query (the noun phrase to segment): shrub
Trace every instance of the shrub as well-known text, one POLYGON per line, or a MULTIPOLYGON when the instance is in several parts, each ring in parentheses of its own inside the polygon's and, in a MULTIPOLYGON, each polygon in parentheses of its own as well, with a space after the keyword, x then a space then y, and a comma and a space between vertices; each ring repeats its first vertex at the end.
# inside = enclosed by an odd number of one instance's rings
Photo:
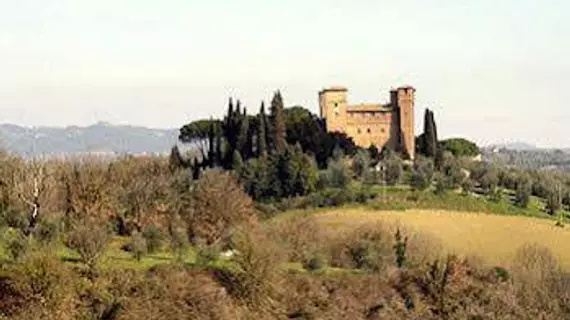
POLYGON ((211 245, 198 245, 197 247, 196 258, 196 264, 199 266, 203 267, 207 266, 211 263, 217 261, 220 255, 220 251, 218 247, 211 245))
POLYGON ((184 258, 189 245, 189 241, 188 236, 185 229, 181 227, 173 227, 170 231, 170 245, 171 249, 175 256, 176 261, 180 263, 184 258))
POLYGON ((53 242, 58 239, 60 231, 60 225, 58 220, 52 219, 48 220, 46 219, 42 219, 34 231, 34 235, 40 242, 48 244, 53 242))
POLYGON ((396 265, 398 268, 402 268, 406 262, 406 251, 408 238, 406 237, 402 237, 402 233, 401 233, 399 228, 398 228, 395 234, 395 243, 394 247, 395 255, 396 265))
POLYGON ((353 231, 338 239, 331 249, 332 260, 330 264, 334 267, 358 269, 368 270, 376 272, 383 270, 392 263, 392 238, 391 233, 385 225, 379 224, 371 226, 363 226, 353 231))
POLYGON ((515 197, 514 201, 517 206, 521 208, 527 208, 529 204, 530 200, 531 192, 531 187, 529 183, 521 182, 523 183, 518 183, 516 187, 515 197))
POLYGON ((412 173, 411 182, 411 187, 415 190, 419 191, 423 191, 429 188, 431 184, 431 178, 427 176, 424 172, 423 172, 419 170, 415 169, 412 173))
POLYGON ((29 222, 25 214, 22 212, 13 208, 8 208, 1 213, 2 224, 4 224, 9 227, 21 230, 25 230, 28 226, 29 222))
POLYGON ((280 275, 277 271, 283 261, 283 257, 282 253, 276 245, 263 230, 253 227, 242 228, 232 236, 232 247, 237 251, 230 269, 224 270, 220 270, 217 275, 218 279, 232 296, 237 299, 244 302, 248 307, 254 310, 262 310, 269 311, 277 309, 275 304, 280 293, 280 275))
POLYGON ((78 221, 75 224, 71 232, 67 236, 65 243, 69 248, 76 251, 79 255, 82 263, 83 263, 88 267, 90 272, 95 272, 98 262, 104 253, 109 240, 109 234, 105 224, 99 223, 92 221, 88 223, 85 221, 78 221))
POLYGON ((403 174, 403 169, 402 160, 398 157, 394 155, 389 155, 383 163, 385 172, 384 176, 385 182, 389 185, 395 185, 401 181, 403 174))
POLYGON ((140 233, 135 231, 131 238, 131 246, 133 257, 138 261, 140 261, 143 256, 147 253, 147 243, 145 239, 140 233))
POLYGON ((17 260, 27 252, 30 247, 30 243, 28 238, 18 229, 15 229, 7 234, 5 241, 5 247, 6 251, 11 259, 17 260))
POLYGON ((305 255, 301 261, 303 268, 309 271, 316 271, 321 269, 325 267, 326 263, 325 259, 321 253, 317 252, 310 252, 305 255))
POLYGON ((4 311, 8 311, 17 319, 77 319, 78 315, 75 308, 78 302, 74 296, 73 288, 70 284, 74 282, 73 274, 63 262, 48 251, 32 251, 22 257, 19 263, 11 266, 5 272, 10 281, 3 288, 3 301, 5 309, 0 311, 0 315, 4 311))
POLYGON ((270 238, 282 248, 286 254, 289 261, 300 261, 306 258, 307 253, 317 252, 321 247, 327 236, 316 220, 311 216, 295 216, 277 221, 271 224, 268 231, 270 238))
POLYGON ((356 176, 362 179, 366 176, 367 172, 370 170, 370 166, 371 162, 370 155, 368 151, 363 149, 359 149, 353 159, 352 168, 352 169, 356 176))
POLYGON ((164 236, 160 229, 154 226, 149 226, 144 229, 142 233, 142 237, 146 240, 147 248, 147 252, 152 254, 156 252, 161 249, 164 240, 164 236))

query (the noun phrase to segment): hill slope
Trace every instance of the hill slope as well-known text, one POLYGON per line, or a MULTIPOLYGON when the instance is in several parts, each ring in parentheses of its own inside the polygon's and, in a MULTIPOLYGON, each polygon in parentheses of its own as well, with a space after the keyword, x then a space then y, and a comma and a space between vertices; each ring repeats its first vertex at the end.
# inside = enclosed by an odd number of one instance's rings
POLYGON ((72 126, 63 128, 49 127, 42 127, 30 128, 9 124, 0 124, 0 147, 7 151, 29 157, 42 155, 49 156, 71 155, 81 153, 96 153, 110 155, 124 154, 167 153, 177 141, 178 129, 153 129, 142 127, 123 125, 115 125, 101 122, 90 126, 84 127, 72 126))

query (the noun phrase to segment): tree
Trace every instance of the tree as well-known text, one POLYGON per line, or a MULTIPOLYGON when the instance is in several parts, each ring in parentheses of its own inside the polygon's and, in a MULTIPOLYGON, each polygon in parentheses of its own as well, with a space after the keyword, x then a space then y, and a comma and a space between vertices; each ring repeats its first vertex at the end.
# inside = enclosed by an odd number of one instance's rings
POLYGON ((262 102, 258 116, 258 121, 257 136, 257 157, 261 157, 267 154, 267 146, 266 125, 267 127, 266 121, 267 121, 265 113, 265 106, 263 102, 262 102))
POLYGON ((234 154, 232 158, 233 158, 232 169, 233 169, 239 172, 242 169, 243 165, 243 159, 239 151, 236 149, 235 151, 234 149, 234 154))
POLYGON ((449 189, 454 189, 460 186, 466 178, 466 176, 462 170, 456 158, 450 153, 444 153, 442 158, 440 168, 441 166, 441 171, 445 178, 449 184, 449 189))
POLYGON ((27 216, 28 226, 23 230, 25 235, 31 235, 40 217, 41 200, 48 187, 48 175, 46 167, 46 162, 43 160, 33 160, 28 163, 23 163, 20 165, 14 187, 17 192, 18 197, 23 203, 29 207, 29 213, 27 216))
MULTIPOLYGON (((236 146, 236 150, 241 154, 242 158, 247 158, 248 154, 248 141, 250 137, 249 132, 249 121, 247 116, 242 115, 240 116, 241 118, 239 124, 239 131, 236 146)), ((245 107, 244 110, 245 112, 245 107)))
POLYGON ((72 230, 68 235, 66 239, 66 246, 75 251, 79 254, 81 260, 89 269, 91 276, 95 275, 97 265, 104 253, 109 240, 109 233, 106 228, 106 224, 101 221, 90 219, 82 218, 74 222, 72 230))
POLYGON ((219 122, 216 128, 216 143, 215 141, 216 148, 215 157, 216 163, 218 166, 223 165, 223 156, 224 158, 223 151, 223 144, 221 124, 219 122))
POLYGON ((212 120, 209 125, 208 140, 208 149, 206 162, 209 167, 212 168, 216 165, 216 158, 215 160, 216 151, 214 146, 215 144, 216 128, 215 130, 216 125, 212 120))
POLYGON ((530 200, 531 192, 531 186, 529 181, 525 179, 521 179, 517 184, 516 188, 515 197, 514 201, 516 205, 522 208, 527 208, 529 204, 530 200))
POLYGON ((546 198, 546 211, 551 215, 555 215, 557 211, 561 209, 561 200, 558 193, 558 192, 553 191, 550 191, 546 198))
POLYGON ((210 144, 211 130, 213 125, 215 127, 219 125, 219 120, 208 119, 210 120, 197 120, 185 125, 180 129, 179 140, 180 142, 190 144, 197 147, 201 154, 202 158, 207 159, 210 152, 210 144))
POLYGON ((383 161, 385 173, 385 180, 388 185, 396 185, 401 179, 403 175, 403 169, 402 160, 398 156, 394 155, 388 157, 383 161))
POLYGON ((472 157, 476 156, 480 154, 480 150, 474 142, 467 140, 463 138, 453 138, 451 139, 444 140, 440 142, 440 146, 443 151, 447 151, 451 153, 456 157, 472 157))
POLYGON ((432 158, 436 157, 437 153, 438 145, 437 131, 433 114, 432 110, 426 109, 424 116, 424 132, 422 140, 423 148, 423 154, 428 157, 432 158))
POLYGON ((280 91, 277 91, 274 95, 271 104, 271 116, 270 116, 273 132, 272 142, 272 146, 276 152, 283 152, 285 149, 287 144, 286 139, 286 128, 284 116, 284 106, 282 97, 280 91))
POLYGON ((242 187, 231 174, 217 169, 206 171, 197 183, 192 193, 191 209, 190 214, 186 217, 189 230, 189 238, 195 243, 200 241, 204 241, 206 245, 216 244, 228 238, 234 229, 242 224, 254 221, 255 216, 255 212, 251 198, 243 191, 242 187))
POLYGON ((353 163, 352 165, 353 171, 357 177, 362 178, 360 179, 364 178, 367 173, 370 169, 371 161, 369 154, 370 153, 366 150, 362 149, 358 151, 353 159, 353 163))

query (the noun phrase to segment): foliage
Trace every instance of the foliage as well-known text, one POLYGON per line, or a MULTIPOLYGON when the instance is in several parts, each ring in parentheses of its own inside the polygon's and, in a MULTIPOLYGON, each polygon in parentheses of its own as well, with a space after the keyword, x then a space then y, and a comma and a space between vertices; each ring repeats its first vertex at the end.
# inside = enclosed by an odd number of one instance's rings
POLYGON ((8 254, 11 259, 15 261, 19 259, 22 256, 29 250, 30 246, 30 240, 19 230, 15 229, 11 232, 8 232, 5 236, 4 242, 5 250, 8 254))
POLYGON ((404 266, 406 262, 406 251, 408 238, 407 237, 403 237, 401 232, 399 228, 398 228, 395 234, 395 242, 394 249, 395 253, 396 265, 399 268, 405 267, 404 266))
POLYGON ((473 142, 463 138, 450 138, 452 139, 447 139, 440 142, 440 146, 442 150, 447 151, 451 153, 456 157, 473 157, 479 155, 480 151, 476 144, 473 142))
POLYGON ((147 247, 146 249, 148 253, 154 253, 158 251, 162 246, 164 240, 164 236, 161 230, 155 226, 149 226, 144 228, 141 236, 145 239, 147 247))
POLYGON ((371 159, 368 151, 364 150, 360 150, 359 149, 353 159, 352 167, 352 171, 354 172, 356 176, 362 179, 370 172, 371 159))
POLYGON ((82 262, 88 267, 90 272, 95 272, 99 261, 104 253, 109 240, 109 234, 105 225, 93 220, 84 219, 86 220, 76 221, 71 231, 67 235, 65 242, 68 247, 78 253, 82 262))
POLYGON ((392 186, 398 184, 402 178, 403 174, 403 168, 402 161, 399 157, 395 155, 391 155, 386 158, 382 163, 384 172, 384 176, 387 184, 392 186))
POLYGON ((424 116, 424 129, 423 134, 419 140, 419 145, 420 153, 430 158, 435 158, 438 152, 438 139, 437 130, 434 118, 433 112, 426 108, 424 116))
POLYGON ((147 244, 146 240, 142 235, 141 233, 135 231, 133 235, 131 237, 131 254, 132 252, 134 258, 139 262, 142 258, 147 252, 147 244))
POLYGON ((191 210, 185 218, 188 226, 189 235, 189 239, 195 243, 199 241, 203 241, 208 245, 215 244, 225 240, 231 235, 233 229, 241 224, 250 222, 254 217, 254 210, 251 198, 243 192, 242 188, 233 176, 226 172, 216 169, 205 172, 196 185, 192 193, 191 210))
POLYGON ((337 160, 331 159, 329 162, 327 170, 320 176, 320 180, 319 185, 324 188, 328 187, 333 188, 344 188, 349 185, 352 178, 352 173, 349 168, 346 164, 343 158, 337 160))
POLYGON ((287 145, 286 138, 286 126, 284 116, 284 106, 283 99, 280 92, 278 91, 274 93, 272 101, 271 100, 270 116, 269 118, 271 123, 272 133, 271 146, 277 153, 284 152, 287 145))

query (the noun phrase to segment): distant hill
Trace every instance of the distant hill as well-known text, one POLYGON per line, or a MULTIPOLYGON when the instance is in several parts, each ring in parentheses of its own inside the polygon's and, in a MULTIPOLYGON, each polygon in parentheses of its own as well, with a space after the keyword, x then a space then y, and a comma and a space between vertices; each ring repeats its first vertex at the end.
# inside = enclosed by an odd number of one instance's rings
POLYGON ((527 151, 540 149, 536 146, 525 142, 508 142, 510 143, 496 144, 486 147, 488 148, 495 149, 493 148, 500 149, 514 150, 523 151, 527 151))
POLYGON ((0 148, 13 153, 28 157, 39 156, 60 156, 77 154, 94 153, 102 155, 139 154, 166 154, 177 141, 179 129, 152 129, 138 126, 120 125, 113 125, 102 121, 93 125, 85 127, 72 126, 63 128, 49 127, 37 127, 31 128, 8 124, 0 124, 0 148))

